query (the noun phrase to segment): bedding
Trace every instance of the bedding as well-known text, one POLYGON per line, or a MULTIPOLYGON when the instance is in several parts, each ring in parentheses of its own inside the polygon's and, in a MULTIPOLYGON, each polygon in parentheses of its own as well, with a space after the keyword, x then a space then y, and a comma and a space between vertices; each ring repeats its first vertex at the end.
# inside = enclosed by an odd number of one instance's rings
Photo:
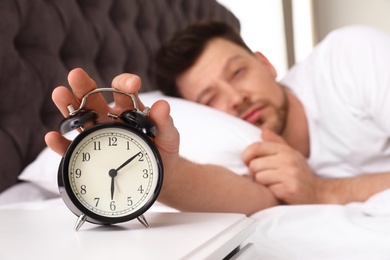
POLYGON ((260 259, 286 259, 293 260, 297 259, 336 260, 360 260, 373 259, 380 260, 390 259, 390 189, 379 193, 362 203, 352 203, 345 205, 314 205, 280 206, 268 209, 257 213, 252 216, 258 223, 257 230, 250 240, 255 243, 260 259))

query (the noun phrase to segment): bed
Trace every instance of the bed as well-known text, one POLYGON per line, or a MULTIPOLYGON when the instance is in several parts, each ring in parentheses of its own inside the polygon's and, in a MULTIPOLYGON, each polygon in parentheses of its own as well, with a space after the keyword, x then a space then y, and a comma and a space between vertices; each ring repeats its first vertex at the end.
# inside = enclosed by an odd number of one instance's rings
MULTIPOLYGON (((82 66, 102 87, 108 86, 115 75, 124 72, 132 72, 141 76, 143 82, 141 98, 146 105, 151 105, 155 100, 164 98, 171 104, 173 117, 181 135, 180 149, 182 156, 201 163, 212 163, 222 165, 239 174, 245 174, 247 169, 240 159, 240 153, 249 144, 260 139, 260 130, 243 121, 207 107, 176 98, 166 97, 153 87, 148 68, 154 53, 162 42, 166 40, 177 30, 196 20, 207 19, 224 20, 239 29, 239 22, 231 12, 213 0, 167 0, 163 1, 123 0, 65 0, 3 0, 0 4, 0 43, 0 91, 2 96, 0 123, 0 192, 0 209, 22 209, 63 208, 64 204, 59 197, 56 178, 60 157, 45 147, 43 139, 45 132, 56 128, 62 118, 51 101, 51 92, 57 85, 67 85, 66 78, 69 69, 82 66), (202 148, 204 143, 213 144, 206 154, 202 148)), ((390 191, 385 191, 362 203, 353 203, 346 205, 319 205, 279 206, 259 212, 251 216, 257 223, 257 230, 248 240, 256 244, 259 259, 390 259, 390 191)), ((172 208, 156 203, 151 211, 176 212, 172 208)), ((72 131, 67 137, 72 138, 76 135, 72 131)))

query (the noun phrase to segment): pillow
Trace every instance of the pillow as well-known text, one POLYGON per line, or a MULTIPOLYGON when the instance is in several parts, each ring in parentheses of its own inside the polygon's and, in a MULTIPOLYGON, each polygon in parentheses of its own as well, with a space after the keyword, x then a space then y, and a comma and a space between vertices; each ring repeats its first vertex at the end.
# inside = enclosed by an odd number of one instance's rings
MULTIPOLYGON (((156 101, 160 99, 166 100, 171 105, 171 114, 174 120, 175 125, 180 133, 180 155, 192 161, 200 163, 209 163, 223 166, 240 175, 247 173, 247 168, 241 159, 241 153, 248 145, 254 142, 260 141, 260 129, 240 119, 206 106, 182 99, 165 96, 158 91, 146 93, 141 93, 140 98, 145 105, 150 106, 156 101)), ((57 178, 57 172, 61 157, 46 147, 38 156, 35 161, 26 167, 19 177, 20 180, 31 182, 52 192, 58 193, 57 178)), ((71 140, 77 135, 77 131, 72 131, 64 135, 71 140)))

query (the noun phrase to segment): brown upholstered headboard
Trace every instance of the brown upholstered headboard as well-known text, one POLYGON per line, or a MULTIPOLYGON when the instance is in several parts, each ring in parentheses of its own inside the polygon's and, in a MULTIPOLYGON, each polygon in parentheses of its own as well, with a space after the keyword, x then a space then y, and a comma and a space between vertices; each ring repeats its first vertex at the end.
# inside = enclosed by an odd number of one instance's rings
POLYGON ((54 87, 67 84, 66 80, 69 69, 82 66, 96 80, 99 86, 109 86, 113 77, 122 72, 136 73, 141 76, 143 82, 142 91, 153 90, 148 71, 152 57, 162 42, 170 38, 175 31, 197 20, 210 19, 227 21, 239 28, 239 22, 230 12, 213 0, 0 0, 0 7, 0 144, 0 191, 16 183, 18 174, 33 160, 44 147, 44 135, 48 130, 55 129, 62 117, 54 106, 51 100, 51 93, 54 87))

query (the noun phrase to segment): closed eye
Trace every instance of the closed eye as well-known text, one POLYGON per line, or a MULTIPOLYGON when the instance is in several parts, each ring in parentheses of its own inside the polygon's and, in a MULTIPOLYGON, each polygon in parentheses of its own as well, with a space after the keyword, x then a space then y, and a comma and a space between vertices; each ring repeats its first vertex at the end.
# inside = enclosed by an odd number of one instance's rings
POLYGON ((217 94, 216 90, 214 88, 210 87, 203 90, 199 95, 197 99, 196 97, 196 102, 199 103, 210 106, 215 98, 216 98, 217 94))
POLYGON ((244 72, 245 70, 242 66, 241 68, 234 70, 232 76, 231 74, 231 79, 233 80, 239 78, 244 72))
POLYGON ((208 106, 212 106, 213 102, 217 99, 217 95, 211 95, 213 96, 209 96, 205 102, 204 104, 208 106))

